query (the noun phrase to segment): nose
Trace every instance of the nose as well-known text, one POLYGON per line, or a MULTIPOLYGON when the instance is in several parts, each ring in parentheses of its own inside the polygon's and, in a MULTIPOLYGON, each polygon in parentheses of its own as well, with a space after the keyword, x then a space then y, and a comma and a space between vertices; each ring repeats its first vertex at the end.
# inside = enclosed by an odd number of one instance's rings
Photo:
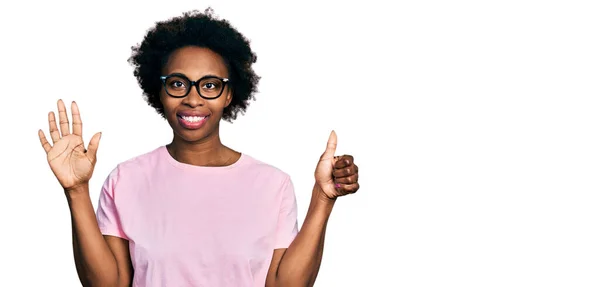
POLYGON ((206 102, 206 100, 200 96, 196 87, 192 86, 192 87, 189 93, 185 98, 184 96, 182 103, 189 106, 189 107, 194 108, 198 106, 204 106, 206 102))

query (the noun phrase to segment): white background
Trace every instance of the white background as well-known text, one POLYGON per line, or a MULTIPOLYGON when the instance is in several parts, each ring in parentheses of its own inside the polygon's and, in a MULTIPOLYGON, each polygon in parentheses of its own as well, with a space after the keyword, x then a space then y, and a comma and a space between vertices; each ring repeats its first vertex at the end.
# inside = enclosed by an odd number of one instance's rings
POLYGON ((222 123, 222 140, 227 145, 283 169, 291 175, 296 187, 301 224, 309 203, 313 171, 331 129, 338 131, 339 154, 353 154, 360 169, 361 191, 338 201, 330 221, 318 286, 600 286, 600 85, 600 10, 595 1, 409 1, 393 4, 365 1, 340 4, 302 1, 296 4, 217 1, 124 1, 90 4, 63 1, 9 2, 0 6, 2 111, 0 226, 0 286, 79 286, 72 257, 69 211, 65 198, 49 167, 37 137, 39 127, 47 131, 47 113, 56 109, 56 100, 77 101, 83 114, 85 142, 97 131, 103 131, 98 162, 90 187, 95 206, 103 179, 120 162, 169 142, 172 136, 168 124, 146 105, 127 61, 132 46, 140 42, 147 29, 160 20, 210 6, 248 37, 259 58, 255 68, 262 78, 256 100, 234 124, 222 123))

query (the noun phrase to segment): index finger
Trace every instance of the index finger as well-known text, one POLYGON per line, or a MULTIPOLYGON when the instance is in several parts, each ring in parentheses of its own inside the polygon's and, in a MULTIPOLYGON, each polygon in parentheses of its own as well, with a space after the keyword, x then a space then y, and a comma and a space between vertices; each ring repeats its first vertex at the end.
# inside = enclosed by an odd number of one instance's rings
POLYGON ((82 136, 82 122, 80 117, 80 113, 77 105, 75 101, 73 101, 71 107, 72 116, 73 124, 73 134, 80 136, 82 136))
POLYGON ((353 156, 349 155, 343 155, 338 158, 334 166, 336 168, 343 168, 351 165, 354 163, 354 159, 353 156))

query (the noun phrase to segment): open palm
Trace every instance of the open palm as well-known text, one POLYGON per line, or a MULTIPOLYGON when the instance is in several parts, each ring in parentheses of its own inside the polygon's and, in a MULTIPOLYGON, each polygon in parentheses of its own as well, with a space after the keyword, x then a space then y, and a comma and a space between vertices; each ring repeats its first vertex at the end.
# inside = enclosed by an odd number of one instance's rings
POLYGON ((65 106, 62 100, 57 102, 59 114, 60 132, 57 126, 54 111, 48 114, 49 129, 52 142, 52 146, 47 140, 45 135, 41 129, 38 133, 42 145, 47 155, 47 159, 51 169, 61 185, 65 190, 72 189, 78 186, 88 183, 92 175, 96 161, 96 155, 101 133, 96 133, 91 140, 86 151, 82 137, 82 124, 77 104, 73 101, 71 108, 73 122, 72 127, 72 134, 70 131, 68 118, 65 106))

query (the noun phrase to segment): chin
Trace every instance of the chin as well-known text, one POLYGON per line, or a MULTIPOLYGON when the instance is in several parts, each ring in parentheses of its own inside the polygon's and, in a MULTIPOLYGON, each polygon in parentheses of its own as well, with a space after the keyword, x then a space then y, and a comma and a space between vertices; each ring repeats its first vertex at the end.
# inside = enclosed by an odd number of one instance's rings
POLYGON ((186 142, 195 142, 200 141, 208 137, 212 132, 214 130, 211 125, 206 125, 199 129, 187 129, 181 126, 176 122, 174 126, 171 125, 175 134, 180 138, 186 142))
POLYGON ((208 136, 206 133, 193 133, 193 134, 186 132, 176 132, 176 135, 184 141, 187 142, 196 142, 200 141, 204 139, 208 136))

